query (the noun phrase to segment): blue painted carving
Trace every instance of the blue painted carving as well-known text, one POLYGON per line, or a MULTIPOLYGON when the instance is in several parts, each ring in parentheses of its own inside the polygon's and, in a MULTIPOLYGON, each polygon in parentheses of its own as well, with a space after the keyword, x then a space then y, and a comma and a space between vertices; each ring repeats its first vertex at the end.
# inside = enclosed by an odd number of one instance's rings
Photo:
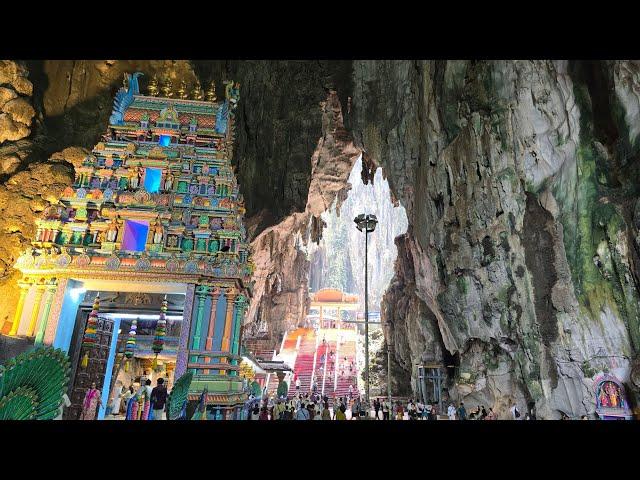
POLYGON ((228 118, 229 108, 229 103, 227 99, 223 104, 218 110, 216 115, 216 119, 215 132, 221 134, 225 134, 227 129, 228 118))
POLYGON ((144 74, 140 72, 135 72, 133 75, 127 74, 129 87, 126 91, 124 88, 120 88, 115 97, 112 113, 109 119, 109 124, 119 125, 123 124, 124 114, 126 110, 131 104, 133 101, 133 96, 139 94, 139 86, 137 78, 144 74))

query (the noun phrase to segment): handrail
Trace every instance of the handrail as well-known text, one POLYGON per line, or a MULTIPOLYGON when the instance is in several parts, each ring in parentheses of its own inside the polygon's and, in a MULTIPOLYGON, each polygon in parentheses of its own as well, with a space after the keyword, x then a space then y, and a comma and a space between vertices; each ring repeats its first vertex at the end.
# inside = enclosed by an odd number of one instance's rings
POLYGON ((309 387, 311 392, 313 386, 315 374, 316 369, 315 369, 317 358, 318 345, 319 341, 319 337, 316 335, 315 341, 316 339, 315 345, 313 361, 312 367, 311 382, 309 387))

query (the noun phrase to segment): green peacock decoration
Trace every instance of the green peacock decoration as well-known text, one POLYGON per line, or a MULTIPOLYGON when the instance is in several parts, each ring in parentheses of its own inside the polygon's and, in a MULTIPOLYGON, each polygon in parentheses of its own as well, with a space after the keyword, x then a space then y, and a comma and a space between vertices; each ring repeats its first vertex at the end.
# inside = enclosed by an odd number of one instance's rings
POLYGON ((186 419, 186 404, 187 402, 189 389, 193 378, 193 373, 189 371, 184 374, 176 381, 168 399, 167 412, 167 420, 177 420, 186 419))
POLYGON ((0 420, 50 420, 55 418, 58 414, 63 395, 66 391, 68 385, 70 372, 69 359, 66 353, 62 350, 49 347, 42 347, 22 354, 12 359, 5 365, 0 367, 0 420))

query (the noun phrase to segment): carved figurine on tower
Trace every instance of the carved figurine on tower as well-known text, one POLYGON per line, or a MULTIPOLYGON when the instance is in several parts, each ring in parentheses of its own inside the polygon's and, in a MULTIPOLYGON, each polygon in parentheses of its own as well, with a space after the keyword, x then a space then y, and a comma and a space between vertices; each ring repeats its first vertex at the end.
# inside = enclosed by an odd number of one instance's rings
POLYGON ((106 239, 107 237, 107 242, 115 242, 117 238, 118 232, 118 225, 116 219, 114 219, 116 218, 112 219, 107 230, 106 239))
POLYGON ((153 242, 155 244, 161 244, 163 240, 164 232, 164 231, 163 227, 158 217, 154 225, 154 229, 153 242))

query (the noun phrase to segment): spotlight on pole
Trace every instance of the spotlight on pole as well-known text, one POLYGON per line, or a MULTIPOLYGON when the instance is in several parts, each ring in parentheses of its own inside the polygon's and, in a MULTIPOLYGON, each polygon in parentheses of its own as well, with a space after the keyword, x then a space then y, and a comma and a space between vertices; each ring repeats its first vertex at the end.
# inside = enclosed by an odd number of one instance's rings
POLYGON ((367 406, 367 414, 368 412, 369 400, 370 396, 369 379, 369 344, 368 325, 369 321, 368 312, 368 240, 368 234, 374 231, 378 222, 377 217, 372 214, 359 214, 354 220, 359 231, 365 231, 365 403, 367 406))

